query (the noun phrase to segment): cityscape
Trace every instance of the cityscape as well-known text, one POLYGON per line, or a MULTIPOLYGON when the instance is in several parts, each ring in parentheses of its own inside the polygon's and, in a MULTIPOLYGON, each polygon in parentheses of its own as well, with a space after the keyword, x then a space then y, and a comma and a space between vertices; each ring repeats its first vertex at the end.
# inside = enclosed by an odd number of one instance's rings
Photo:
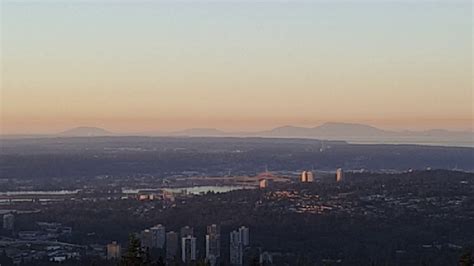
POLYGON ((460 260, 471 245, 474 233, 470 225, 474 219, 473 198, 473 174, 464 172, 443 170, 408 170, 396 173, 378 173, 359 171, 346 171, 339 167, 333 171, 302 170, 283 174, 267 170, 246 180, 246 186, 236 183, 210 187, 208 178, 193 178, 193 183, 202 182, 203 186, 182 187, 190 181, 182 178, 168 178, 174 181, 160 182, 156 188, 131 189, 117 188, 117 184, 89 184, 98 187, 56 192, 0 192, 2 200, 3 229, 0 244, 3 250, 3 263, 19 265, 50 265, 47 263, 109 265, 295 265, 339 265, 396 263, 393 265, 416 265, 423 262, 432 265, 444 265, 460 260), (378 230, 381 238, 357 237, 365 246, 363 250, 341 240, 351 239, 368 230, 378 230), (393 242, 388 240, 404 231, 408 230, 413 238, 393 242), (300 241, 304 233, 315 237, 314 241, 300 241), (448 234, 440 234, 438 230, 447 230, 448 234), (456 231, 450 230, 453 226, 460 229, 456 231), (365 256, 358 254, 364 250, 365 256))
POLYGON ((177 0, 0 0, 0 266, 474 266, 474 179, 473 0, 177 0))

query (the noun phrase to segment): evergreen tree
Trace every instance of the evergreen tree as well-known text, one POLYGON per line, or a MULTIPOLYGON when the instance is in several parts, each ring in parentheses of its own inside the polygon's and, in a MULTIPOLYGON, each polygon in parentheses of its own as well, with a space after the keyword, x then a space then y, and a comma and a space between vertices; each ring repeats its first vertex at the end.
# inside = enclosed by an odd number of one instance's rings
POLYGON ((254 257, 251 259, 250 266, 260 266, 259 259, 258 257, 254 257))
POLYGON ((204 259, 200 259, 202 260, 198 260, 196 263, 196 266, 206 266, 209 264, 207 263, 206 263, 204 259))
POLYGON ((474 265, 474 262, 472 257, 472 253, 469 251, 465 251, 461 256, 459 260, 459 265, 462 266, 470 266, 474 265))
POLYGON ((129 237, 129 242, 127 250, 123 256, 122 257, 121 265, 124 266, 138 266, 147 265, 145 264, 146 256, 141 247, 141 241, 133 234, 132 233, 129 237))
POLYGON ((159 256, 158 260, 156 264, 158 266, 165 266, 166 265, 162 256, 159 256))

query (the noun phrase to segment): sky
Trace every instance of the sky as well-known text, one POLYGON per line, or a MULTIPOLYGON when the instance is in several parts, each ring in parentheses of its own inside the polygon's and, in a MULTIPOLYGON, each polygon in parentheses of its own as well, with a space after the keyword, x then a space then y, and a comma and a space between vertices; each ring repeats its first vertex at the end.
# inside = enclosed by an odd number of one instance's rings
POLYGON ((472 85, 473 39, 472 1, 257 1, 74 1, 18 1, 6 0, 1 2, 1 134, 55 133, 77 126, 95 126, 118 132, 154 132, 206 127, 227 130, 261 130, 283 125, 314 126, 327 121, 371 124, 382 128, 420 130, 432 128, 472 131, 474 110, 472 85))

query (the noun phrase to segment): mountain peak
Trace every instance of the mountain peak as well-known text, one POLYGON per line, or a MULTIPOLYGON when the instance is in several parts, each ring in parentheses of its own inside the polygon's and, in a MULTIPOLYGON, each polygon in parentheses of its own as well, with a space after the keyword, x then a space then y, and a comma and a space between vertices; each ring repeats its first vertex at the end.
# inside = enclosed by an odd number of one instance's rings
POLYGON ((344 123, 328 122, 314 128, 313 129, 322 135, 329 136, 377 136, 385 134, 389 132, 369 125, 353 123, 344 123))
POLYGON ((94 127, 82 126, 80 127, 76 127, 65 131, 60 133, 59 135, 64 136, 78 137, 97 136, 108 136, 113 135, 113 133, 102 128, 94 127))
POLYGON ((316 128, 353 128, 368 128, 377 129, 377 128, 370 125, 355 123, 351 123, 333 122, 327 122, 320 125, 321 126, 316 126, 316 128))

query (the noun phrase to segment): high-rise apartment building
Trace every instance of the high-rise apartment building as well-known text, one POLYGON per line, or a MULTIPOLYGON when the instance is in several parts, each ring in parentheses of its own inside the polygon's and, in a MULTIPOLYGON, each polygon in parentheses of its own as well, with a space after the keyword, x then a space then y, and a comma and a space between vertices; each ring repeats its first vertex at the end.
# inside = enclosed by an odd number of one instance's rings
POLYGON ((308 182, 314 182, 314 176, 312 172, 310 171, 303 171, 300 178, 300 181, 305 183, 308 182))
POLYGON ((211 266, 215 265, 217 264, 220 257, 220 228, 217 224, 212 224, 207 227, 206 242, 206 261, 211 264, 211 266))
POLYGON ((14 229, 15 216, 11 213, 10 213, 3 215, 3 229, 11 231, 15 230, 14 229))
POLYGON ((260 189, 264 189, 268 187, 269 185, 269 181, 266 179, 260 179, 259 182, 259 187, 260 189))
POLYGON ((338 168, 336 171, 336 182, 340 182, 343 181, 344 177, 344 174, 342 168, 338 168))
POLYGON ((185 226, 180 229, 180 237, 192 236, 194 235, 194 231, 192 227, 188 226, 185 226))
POLYGON ((239 266, 243 265, 243 246, 240 232, 236 230, 235 230, 230 233, 230 265, 235 266, 239 266))
POLYGON ((249 246, 250 242, 249 241, 249 228, 244 226, 241 226, 239 229, 240 238, 243 246, 245 246, 243 247, 249 246))
POLYGON ((171 231, 167 233, 166 234, 166 258, 169 259, 173 259, 177 256, 178 250, 178 243, 179 245, 178 239, 178 235, 176 232, 172 231, 171 231))
POLYGON ((144 248, 152 248, 153 246, 153 233, 148 229, 146 229, 142 231, 140 235, 141 246, 144 248))
POLYGON ((149 229, 151 231, 152 235, 152 247, 155 248, 163 249, 165 247, 166 233, 165 228, 163 225, 159 224, 155 226, 154 226, 149 229))
POLYGON ((187 263, 189 263, 196 260, 196 238, 192 236, 185 236, 187 237, 182 237, 181 248, 181 254, 182 262, 187 263))
POLYGON ((121 255, 121 247, 118 243, 114 241, 114 242, 107 244, 106 250, 107 248, 107 259, 109 260, 116 259, 120 259, 121 255))

